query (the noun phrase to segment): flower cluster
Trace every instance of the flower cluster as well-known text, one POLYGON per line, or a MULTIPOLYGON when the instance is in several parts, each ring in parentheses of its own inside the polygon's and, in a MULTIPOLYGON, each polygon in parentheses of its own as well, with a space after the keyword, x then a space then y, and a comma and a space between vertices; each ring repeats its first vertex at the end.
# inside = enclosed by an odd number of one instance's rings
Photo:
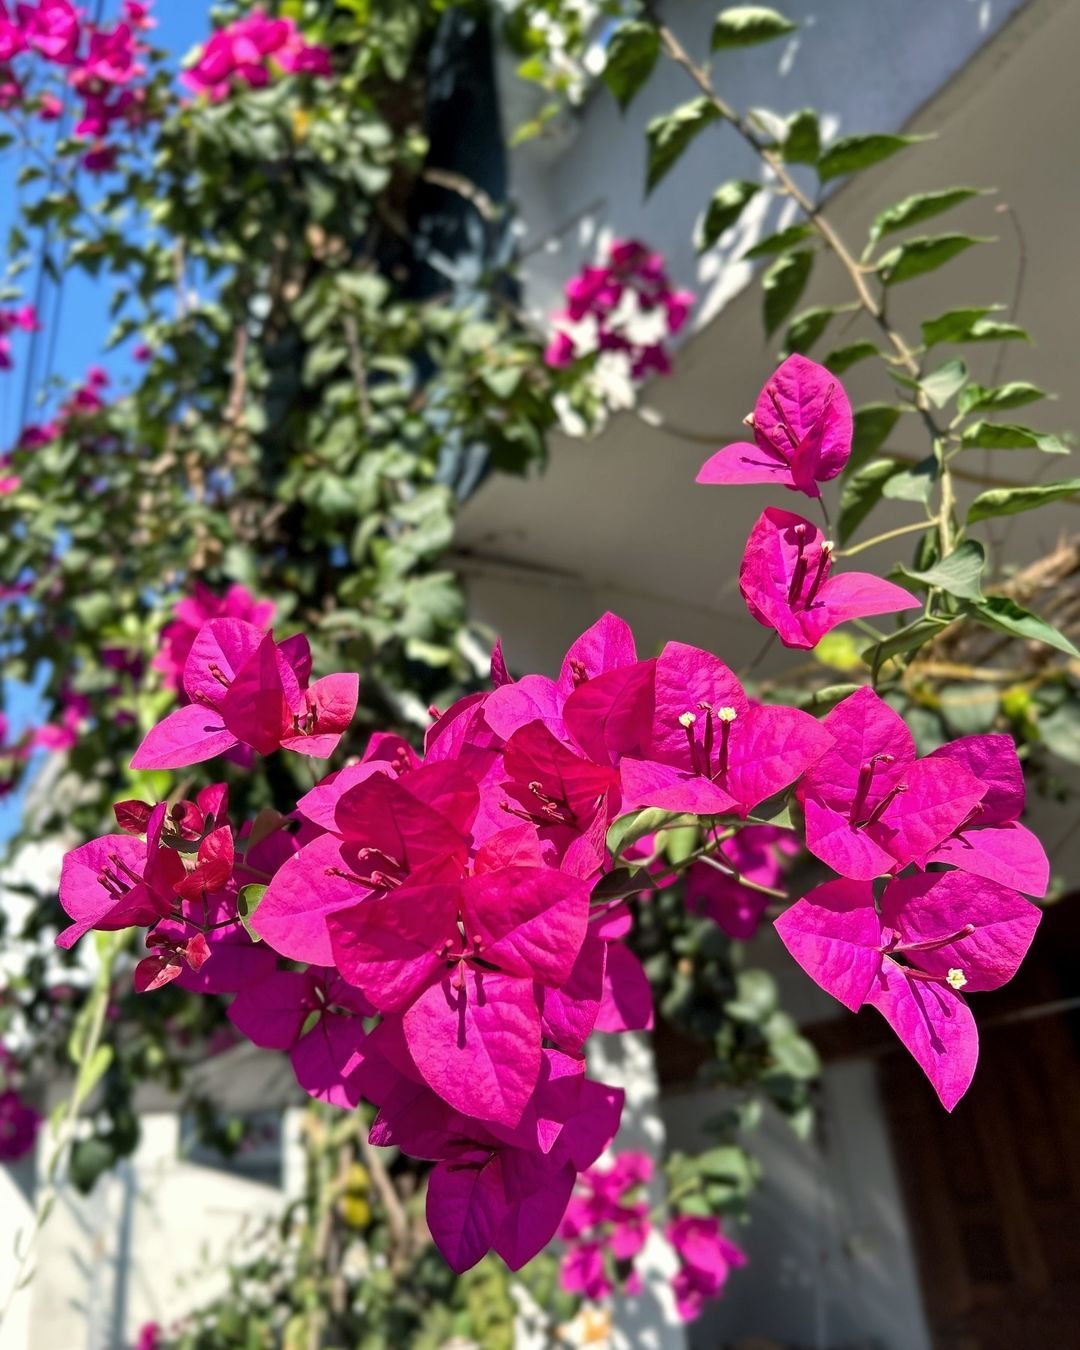
POLYGON ((260 601, 238 582, 231 585, 224 596, 219 597, 202 582, 195 581, 192 596, 181 599, 176 605, 173 618, 161 631, 159 649, 151 667, 161 673, 164 685, 178 692, 183 692, 183 669, 196 636, 204 624, 214 618, 235 618, 266 631, 273 621, 275 608, 272 602, 260 601))
POLYGON ((680 1268, 673 1282, 677 1308, 682 1321, 691 1321, 700 1316, 706 1301, 722 1294, 730 1271, 746 1264, 746 1254, 724 1234, 719 1220, 714 1217, 682 1215, 667 1225, 665 1235, 680 1257, 680 1268))
POLYGON ((37 331, 40 327, 36 310, 31 304, 12 309, 0 309, 0 370, 10 370, 13 365, 12 348, 10 334, 16 330, 28 333, 37 331))
MULTIPOLYGON (((1008 737, 967 737, 921 760, 903 720, 869 687, 852 694, 822 720, 794 707, 756 702, 717 655, 676 641, 640 660, 628 625, 609 613, 572 643, 556 676, 512 677, 497 645, 488 689, 435 712, 421 755, 395 734, 375 733, 361 753, 320 780, 286 817, 270 810, 235 828, 221 784, 190 800, 117 806, 118 831, 67 855, 59 895, 71 922, 58 941, 68 947, 89 930, 145 926, 147 953, 134 974, 140 991, 174 981, 191 990, 231 995, 231 1022, 255 1044, 288 1053, 299 1082, 313 1096, 346 1108, 365 1098, 378 1108, 370 1139, 432 1163, 426 1207, 432 1237, 454 1270, 466 1270, 492 1248, 516 1270, 561 1230, 573 1245, 566 1276, 586 1291, 614 1283, 604 1252, 632 1260, 645 1215, 624 1193, 645 1178, 639 1163, 591 1177, 577 1202, 570 1195, 618 1131, 623 1093, 586 1076, 584 1050, 591 1033, 645 1029, 653 1019, 649 981, 629 945, 633 900, 678 872, 642 841, 661 813, 698 818, 704 843, 682 866, 708 859, 723 888, 691 871, 690 903, 741 936, 761 922, 760 886, 770 887, 799 836, 752 814, 782 793, 797 799, 807 847, 839 876, 794 905, 776 922, 781 939, 810 976, 852 1008, 868 1003, 882 1011, 951 1109, 974 1069, 975 1029, 960 993, 995 987, 1014 973, 1040 918, 1027 896, 1044 894, 1048 867, 1039 842, 1018 822, 1025 787, 1008 737), (644 829, 611 829, 647 807, 644 829), (879 906, 872 882, 889 878, 879 906)), ((357 675, 312 677, 311 651, 302 635, 279 641, 250 618, 267 619, 246 594, 224 603, 249 614, 205 618, 206 597, 167 638, 184 646, 183 703, 147 733, 132 762, 135 769, 177 769, 219 757, 290 752, 324 760, 337 750, 358 705, 357 675)), ((832 433, 848 402, 834 379, 788 363, 766 389, 772 439, 786 426, 784 473, 815 487, 849 451, 832 433)), ((667 1229, 682 1264, 675 1294, 687 1317, 718 1292, 741 1255, 711 1219, 682 1214, 667 1229)), ((811 608, 834 582, 826 576, 808 601, 804 588, 817 539, 797 532, 781 549, 791 595, 811 608)), ((787 531, 784 513, 771 513, 769 527, 787 531)))
POLYGON ((632 1295, 641 1292, 642 1280, 632 1264, 647 1242, 651 1227, 648 1202, 642 1196, 642 1189, 654 1174, 650 1155, 629 1151, 618 1154, 609 1167, 597 1166, 584 1173, 568 1205, 557 1235, 568 1245, 561 1264, 561 1282, 565 1289, 594 1301, 602 1300, 619 1288, 632 1295))
MULTIPOLYGON (((580 1177, 557 1234, 566 1244, 560 1271, 563 1288, 595 1302, 605 1299, 617 1290, 634 1296, 643 1290, 642 1279, 634 1263, 654 1230, 652 1216, 643 1189, 653 1176, 653 1160, 646 1154, 629 1151, 617 1154, 610 1165, 591 1168, 580 1177)), ((720 1221, 712 1216, 681 1214, 672 1218, 664 1228, 664 1236, 678 1257, 679 1267, 671 1283, 678 1316, 686 1323, 700 1317, 706 1301, 722 1294, 729 1271, 747 1263, 745 1253, 724 1234, 720 1221)))
POLYGON ((108 139, 117 128, 129 129, 142 125, 147 115, 146 89, 138 83, 147 73, 141 58, 148 50, 138 33, 153 26, 148 5, 140 0, 124 0, 121 20, 108 27, 89 22, 69 0, 38 0, 37 4, 17 3, 13 13, 0 1, 0 86, 5 108, 31 102, 42 120, 55 121, 63 115, 63 100, 47 88, 30 98, 26 77, 10 63, 26 54, 59 69, 66 83, 82 101, 76 118, 75 135, 91 143, 82 163, 92 172, 103 172, 114 166, 118 150, 108 139))
POLYGON ((275 70, 290 73, 308 73, 327 78, 333 74, 330 53, 326 48, 308 42, 291 18, 272 18, 257 8, 244 18, 236 20, 216 32, 199 52, 195 61, 182 75, 182 82, 196 93, 203 94, 212 102, 219 102, 227 98, 232 90, 234 81, 252 88, 262 88, 269 84, 275 70))
POLYGON ((18 1090, 18 1069, 15 1059, 5 1047, 0 1044, 0 1163, 9 1163, 18 1161, 27 1155, 35 1145, 40 1124, 40 1115, 24 1101, 18 1090))
POLYGON ((664 341, 684 327, 695 299, 692 292, 674 290, 661 255, 635 240, 615 241, 609 246, 604 264, 585 267, 565 284, 566 310, 554 317, 557 328, 545 352, 545 360, 552 368, 565 368, 585 353, 614 353, 629 366, 630 377, 637 382, 651 373, 667 374, 672 369, 664 341))

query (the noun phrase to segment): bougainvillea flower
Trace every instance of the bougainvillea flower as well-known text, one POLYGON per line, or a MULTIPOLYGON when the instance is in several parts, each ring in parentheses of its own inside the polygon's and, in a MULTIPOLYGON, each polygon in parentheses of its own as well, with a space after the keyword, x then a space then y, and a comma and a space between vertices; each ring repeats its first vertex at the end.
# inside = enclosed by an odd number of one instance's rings
POLYGON ((200 841, 195 857, 184 855, 194 863, 174 885, 175 892, 184 899, 197 901, 207 894, 224 889, 232 876, 235 858, 234 840, 231 828, 227 824, 213 830, 200 841))
POLYGON ((584 877, 590 877, 603 863, 606 831, 617 810, 619 779, 616 770, 580 757, 557 740, 542 723, 532 722, 518 729, 506 744, 503 757, 507 800, 503 809, 512 815, 524 818, 537 827, 542 841, 554 844, 554 852, 544 860, 558 863, 584 877), (566 862, 567 854, 582 840, 594 842, 572 866, 566 862))
POLYGON ((334 964, 327 924, 328 916, 371 898, 398 890, 415 873, 436 870, 451 884, 464 874, 470 841, 464 830, 477 810, 476 786, 449 765, 434 764, 417 769, 398 782, 381 773, 350 788, 340 798, 335 813, 334 830, 311 841, 279 868, 262 898, 255 921, 259 935, 277 951, 291 959, 327 966, 334 964))
POLYGON ((228 1015, 233 1024, 258 1047, 288 1052, 299 1083, 311 1096, 346 1109, 355 1109, 359 1102, 365 1061, 364 1048, 367 1036, 362 1019, 372 1016, 375 1010, 358 990, 345 982, 333 971, 315 966, 303 972, 279 970, 266 979, 248 984, 232 1001, 228 1015))
POLYGON ((332 73, 330 54, 325 48, 307 42, 291 18, 272 18, 259 9, 254 9, 247 15, 234 21, 213 34, 199 53, 196 62, 181 75, 181 82, 196 92, 204 93, 214 103, 230 95, 233 79, 255 89, 269 84, 272 68, 292 73, 306 72, 326 77, 332 73))
POLYGON ((842 471, 851 454, 853 422, 850 404, 839 380, 826 369, 802 355, 794 355, 786 359, 761 390, 753 413, 747 420, 754 433, 754 443, 737 442, 720 449, 702 467, 696 481, 703 484, 776 483, 816 498, 820 496, 820 483, 833 479, 842 471))
POLYGON ((810 650, 834 627, 849 620, 920 607, 917 598, 893 583, 870 574, 855 572, 832 576, 833 546, 812 523, 793 513, 775 508, 766 508, 749 536, 740 569, 739 586, 752 616, 763 625, 774 629, 785 647, 810 650))
POLYGON ((683 1215, 669 1223, 665 1235, 679 1256, 680 1268, 672 1284, 679 1316, 683 1322, 695 1321, 700 1315, 706 1300, 717 1297, 722 1291, 731 1269, 746 1265, 747 1258, 742 1249, 724 1235, 718 1218, 683 1215))
POLYGON ((563 711, 568 699, 584 684, 618 668, 635 666, 637 659, 633 635, 626 622, 608 611, 572 643, 561 663, 559 674, 555 680, 539 675, 528 675, 519 680, 503 682, 483 701, 484 718, 493 731, 507 742, 518 728, 535 721, 541 721, 557 739, 565 739, 563 711))
POLYGON ((21 25, 10 17, 9 11, 5 4, 0 0, 0 66, 5 66, 16 56, 25 49, 25 39, 21 25))
POLYGON ((466 879, 460 885, 410 886, 328 916, 334 965, 383 1012, 404 1012, 403 1026, 408 1048, 424 1080, 450 1105, 467 1115, 511 1126, 518 1122, 540 1074, 541 1026, 535 984, 557 988, 568 978, 585 937, 589 900, 588 886, 552 868, 511 867, 466 879))
POLYGON ((1049 883, 1049 860, 1038 838, 1018 821, 1026 800, 1023 774, 1012 737, 1002 735, 963 737, 935 750, 928 759, 944 759, 963 765, 987 787, 984 795, 955 832, 917 861, 924 867, 931 863, 945 863, 990 879, 1035 897, 1044 897, 1049 883))
POLYGON ((184 767, 223 754, 242 743, 265 755, 281 747, 322 759, 333 753, 355 712, 359 688, 358 675, 329 675, 308 685, 312 660, 306 639, 298 636, 279 644, 252 624, 232 619, 215 619, 202 626, 185 663, 184 686, 191 703, 174 711, 148 733, 132 760, 133 769, 184 767))
POLYGON ((28 45, 53 62, 69 66, 75 58, 81 31, 79 13, 68 0, 39 0, 36 5, 21 3, 17 5, 18 19, 28 45))
POLYGON ((624 758, 620 765, 624 810, 646 805, 703 815, 717 815, 732 812, 745 816, 755 805, 790 785, 833 744, 829 731, 812 716, 794 708, 751 704, 735 674, 719 659, 699 649, 670 642, 658 658, 655 671, 655 701, 648 760, 624 758))
POLYGON ((265 631, 273 623, 275 608, 273 602, 257 600, 245 587, 237 583, 229 587, 224 596, 218 597, 202 581, 195 581, 192 596, 181 599, 175 606, 174 619, 164 626, 161 632, 159 650, 152 663, 152 668, 161 672, 167 685, 182 690, 184 665, 196 637, 204 624, 215 618, 235 618, 251 624, 265 631))
POLYGON ((19 1093, 13 1090, 0 1091, 0 1163, 13 1163, 26 1156, 33 1149, 41 1122, 39 1114, 25 1103, 19 1093))
POLYGON ((132 982, 137 993, 153 992, 178 978, 187 967, 198 973, 211 957, 211 948, 205 935, 199 932, 183 940, 176 940, 163 931, 154 928, 147 936, 146 942, 152 953, 137 964, 132 982))
MULTIPOLYGON (((623 1103, 623 1092, 585 1078, 581 1060, 545 1050, 537 1089, 521 1124, 510 1131, 458 1114, 423 1084, 410 1085, 405 1078, 370 1083, 371 1094, 381 1108, 370 1135, 371 1143, 397 1146, 415 1156, 437 1160, 428 1189, 427 1216, 432 1237, 450 1266, 461 1273, 493 1248, 512 1270, 519 1269, 551 1240, 565 1211, 577 1172, 589 1168, 614 1137, 623 1103)), ((399 1059, 408 1052, 392 1022, 383 1022, 370 1037, 370 1044, 388 1047, 396 1070, 407 1073, 410 1064, 399 1059)))
POLYGON ((57 944, 68 949, 91 928, 107 931, 149 924, 172 913, 176 905, 175 884, 183 879, 184 867, 177 852, 159 846, 167 809, 164 802, 154 809, 148 822, 146 842, 128 835, 106 835, 66 854, 62 867, 59 891, 60 902, 73 923, 58 936, 57 944))
MULTIPOLYGON (((377 732, 371 736, 359 761, 351 763, 324 778, 297 802, 297 810, 304 817, 326 830, 338 832, 336 814, 339 803, 346 792, 377 773, 398 777, 420 767, 420 759, 406 741, 396 734, 377 732)), ((423 796, 422 785, 417 790, 423 796)))
MULTIPOLYGON (((569 1245, 560 1265, 560 1281, 565 1290, 596 1300, 608 1297, 616 1288, 611 1278, 616 1266, 609 1266, 604 1256, 605 1251, 620 1265, 631 1262, 643 1248, 651 1228, 648 1202, 641 1197, 641 1187, 652 1177, 653 1163, 647 1154, 628 1151, 618 1154, 610 1166, 592 1168, 581 1176, 559 1227, 558 1236, 569 1245)), ((632 1294, 641 1290, 640 1278, 632 1267, 620 1281, 621 1289, 632 1294)))
POLYGON ((976 992, 998 988, 1012 978, 1029 947, 1042 914, 1019 894, 990 880, 954 871, 895 879, 886 886, 877 909, 872 885, 866 881, 839 880, 819 887, 780 916, 775 926, 788 951, 814 981, 854 1012, 866 1002, 879 1009, 930 1080, 947 1110, 951 1110, 970 1084, 979 1046, 974 1022, 960 991, 976 992))
POLYGON ((835 742, 808 770, 796 793, 804 808, 807 848, 840 875, 861 881, 889 873, 929 855, 969 819, 988 786, 960 761, 941 756, 917 760, 913 738, 901 717, 867 686, 840 702, 822 721, 835 742))
POLYGON ((729 875, 703 862, 695 863, 686 873, 686 902, 691 912, 710 917, 729 937, 745 941, 755 936, 770 900, 767 895, 742 884, 739 877, 776 890, 784 879, 780 855, 794 855, 801 847, 794 831, 768 825, 752 825, 743 828, 717 848, 716 856, 731 866, 737 875, 729 875))

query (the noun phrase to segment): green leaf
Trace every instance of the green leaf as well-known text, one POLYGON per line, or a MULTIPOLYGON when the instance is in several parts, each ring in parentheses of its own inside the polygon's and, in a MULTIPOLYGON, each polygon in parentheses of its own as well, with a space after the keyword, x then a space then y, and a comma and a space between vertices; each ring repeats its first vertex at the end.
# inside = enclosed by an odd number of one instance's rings
POLYGON ((979 421, 963 431, 961 438, 963 448, 977 448, 995 450, 1018 449, 1035 449, 1047 454, 1069 454, 1069 448, 1058 436, 1048 433, 1042 433, 1020 425, 979 421))
POLYGON ((884 483, 883 495, 886 499, 926 503, 938 478, 939 466, 936 457, 932 454, 910 468, 898 468, 897 472, 884 483))
POLYGON ((112 1167, 116 1159, 114 1151, 105 1140, 98 1137, 77 1140, 72 1147, 68 1165, 68 1172, 71 1182, 80 1194, 87 1195, 93 1188, 100 1176, 112 1167))
POLYGON ((697 251, 703 251, 716 243, 723 232, 737 222, 747 204, 761 189, 760 184, 747 180, 734 180, 720 186, 713 195, 707 208, 701 226, 697 251))
POLYGON ((992 489, 978 495, 970 505, 967 516, 967 523, 971 524, 985 519, 1032 510, 1052 502, 1080 496, 1080 476, 1067 480, 1039 485, 992 489))
POLYGON ((944 212, 976 196, 984 195, 985 190, 965 187, 959 187, 912 195, 878 214, 871 226, 869 236, 872 242, 876 242, 885 235, 915 224, 944 212))
POLYGON ((963 387, 968 377, 968 368, 961 358, 953 358, 919 381, 917 386, 923 390, 933 406, 939 409, 944 408, 963 387))
POLYGON ((924 588, 941 590, 960 599, 978 601, 982 599, 981 579, 986 563, 985 550, 981 544, 973 540, 965 540, 954 550, 938 563, 926 570, 920 571, 897 565, 894 570, 902 578, 924 588))
POLYGON ((656 808, 645 808, 614 821, 609 828, 606 841, 608 849, 614 858, 618 858, 624 849, 637 840, 677 821, 690 820, 682 813, 675 813, 656 808))
POLYGON ((803 311, 793 319, 786 334, 784 346, 784 356, 794 353, 802 354, 809 351, 824 333, 831 320, 838 311, 835 306, 816 306, 803 311))
POLYGON ((958 411, 965 415, 978 412, 993 412, 1011 410, 1051 396, 1039 387, 1026 381, 1014 381, 991 389, 974 383, 961 393, 958 402, 958 411))
POLYGON ((1080 653, 1068 638, 1047 622, 1006 596, 987 596, 976 605, 970 606, 967 612, 970 617, 986 626, 1017 638, 1035 640, 1075 658, 1080 658, 1080 653))
POLYGON ((1038 721, 1040 735, 1044 744, 1055 754, 1073 764, 1080 764, 1080 702, 1074 697, 1067 697, 1053 711, 1039 716, 1038 721))
POLYGON ((653 118, 646 127, 647 153, 647 194, 651 192, 673 167, 687 147, 703 128, 719 118, 719 112, 706 97, 700 97, 681 105, 669 113, 653 118))
POLYGON ((787 119, 786 133, 780 147, 781 155, 787 163, 816 164, 820 154, 820 127, 818 115, 814 110, 807 108, 793 114, 787 119))
POLYGON ((1030 341, 1028 334, 1016 325, 988 318, 990 314, 1001 310, 1003 306, 964 307, 951 310, 921 324, 923 344, 928 348, 944 343, 959 343, 1016 339, 1030 341))
POLYGON ((778 254, 786 251, 793 246, 814 235, 812 227, 806 224, 799 223, 787 227, 764 238, 741 255, 744 260, 750 260, 778 254))
MULTIPOLYGON (((842 683, 823 687, 808 694, 798 700, 797 706, 817 716, 824 716, 842 701, 863 686, 856 683, 842 683)), ((860 667, 863 663, 861 657, 855 652, 857 663, 860 667)), ((844 635, 852 644, 853 653, 855 651, 854 642, 849 635, 844 635)))
POLYGON ((629 22, 620 26, 613 35, 607 47, 603 79, 619 105, 624 111, 652 73, 660 51, 660 38, 657 29, 650 24, 641 22, 629 22))
POLYGON ((823 359, 822 363, 830 372, 839 375, 857 363, 868 358, 881 355, 880 350, 874 343, 867 340, 861 340, 843 347, 832 350, 823 359))
POLYGON ((764 1020, 776 1009, 778 997, 777 985, 772 976, 760 969, 748 969, 737 972, 735 979, 735 996, 723 1006, 726 1013, 737 1020, 748 1022, 759 1022, 764 1020))
POLYGON ((898 472, 896 464, 889 460, 877 460, 866 465, 846 478, 841 495, 837 528, 837 539, 842 546, 846 543, 881 499, 885 483, 898 472))
POLYGON ((822 183, 843 175, 864 170, 885 160, 911 144, 927 139, 927 136, 874 133, 844 137, 836 141, 823 152, 818 161, 818 173, 822 183))
POLYGON ((257 943, 261 941, 261 937, 254 928, 253 924, 255 913, 265 894, 268 886, 257 884, 249 884, 240 889, 237 899, 237 912, 241 922, 253 941, 257 943))
POLYGON ((795 307, 809 279, 813 262, 813 254, 806 250, 797 250, 781 256, 767 269, 762 278, 764 327, 767 335, 771 335, 795 307))
POLYGON ((740 48, 770 41, 786 35, 796 30, 797 25, 773 9, 755 5, 741 5, 721 11, 714 23, 711 40, 712 51, 740 48))
POLYGON ((855 472, 873 455, 878 451, 888 438, 903 413, 903 408, 895 404, 869 403, 856 408, 853 413, 853 429, 852 452, 848 467, 848 472, 855 472))
POLYGON ((912 653, 947 628, 954 620, 925 615, 903 628, 882 642, 868 647, 863 653, 863 659, 873 666, 875 673, 883 662, 895 656, 912 653))
POLYGON ((966 682, 945 686, 939 694, 938 710, 949 732, 954 736, 984 735, 992 730, 1000 708, 1000 692, 992 686, 977 682, 966 682))
POLYGON ((916 278, 939 268, 972 246, 982 243, 994 242, 991 238, 952 233, 933 236, 922 236, 913 238, 893 249, 879 260, 878 271, 885 285, 893 285, 916 278))

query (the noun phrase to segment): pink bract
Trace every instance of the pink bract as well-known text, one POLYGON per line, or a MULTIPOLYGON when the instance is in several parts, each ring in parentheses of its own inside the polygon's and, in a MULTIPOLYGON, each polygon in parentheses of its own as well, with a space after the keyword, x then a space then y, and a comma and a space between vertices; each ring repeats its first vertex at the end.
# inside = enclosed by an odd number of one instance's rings
POLYGON ((774 483, 818 498, 821 484, 839 475, 850 457, 853 429, 851 406, 839 380, 826 369, 802 355, 793 355, 783 362, 763 388, 748 423, 754 432, 754 443, 735 442, 716 452, 700 470, 696 482, 707 484, 774 483))
POLYGON ((813 524, 802 517, 776 508, 767 508, 750 534, 740 569, 739 588, 754 619, 775 631, 787 648, 810 649, 839 624, 856 619, 919 607, 918 599, 900 587, 871 574, 855 572, 832 576, 833 546, 813 524))

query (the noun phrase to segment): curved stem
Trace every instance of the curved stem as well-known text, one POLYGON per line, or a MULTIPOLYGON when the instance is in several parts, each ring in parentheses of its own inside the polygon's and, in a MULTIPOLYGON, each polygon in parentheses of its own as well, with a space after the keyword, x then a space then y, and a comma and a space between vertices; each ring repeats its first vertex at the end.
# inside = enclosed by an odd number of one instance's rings
POLYGON ((939 523, 936 517, 930 521, 921 521, 898 527, 882 533, 851 547, 838 551, 836 556, 842 558, 854 556, 870 548, 895 538, 919 531, 925 531, 930 527, 939 523))

